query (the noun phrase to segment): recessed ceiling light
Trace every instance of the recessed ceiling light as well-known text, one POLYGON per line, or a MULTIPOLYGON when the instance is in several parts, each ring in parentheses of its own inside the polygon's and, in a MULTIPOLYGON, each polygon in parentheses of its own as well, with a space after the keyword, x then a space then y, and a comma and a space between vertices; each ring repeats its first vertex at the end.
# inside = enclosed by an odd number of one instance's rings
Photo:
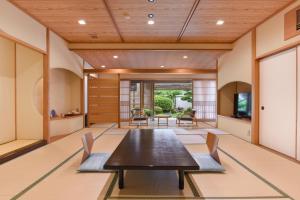
POLYGON ((78 23, 81 25, 86 25, 86 21, 82 19, 81 19, 77 21, 79 22, 78 23))
POLYGON ((162 65, 160 67, 162 68, 166 67, 162 65))
POLYGON ((113 57, 114 59, 118 59, 118 55, 114 55, 113 57))
POLYGON ((148 18, 153 18, 154 16, 154 14, 150 14, 152 13, 148 14, 148 18))
POLYGON ((152 25, 156 23, 155 22, 154 20, 148 20, 148 25, 152 25))
POLYGON ((188 57, 189 56, 185 55, 184 54, 183 59, 187 59, 188 57))
POLYGON ((155 0, 148 0, 148 2, 153 3, 155 3, 155 0))
POLYGON ((224 20, 218 20, 216 23, 216 25, 223 25, 224 24, 224 20))
POLYGON ((104 65, 102 65, 101 68, 106 68, 106 66, 104 65))

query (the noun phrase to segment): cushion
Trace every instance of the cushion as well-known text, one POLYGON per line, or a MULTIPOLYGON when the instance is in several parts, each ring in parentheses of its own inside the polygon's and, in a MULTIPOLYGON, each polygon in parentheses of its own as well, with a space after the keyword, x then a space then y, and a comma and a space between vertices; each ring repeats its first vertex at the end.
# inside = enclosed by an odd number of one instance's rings
POLYGON ((79 166, 81 167, 77 170, 80 172, 94 172, 109 171, 111 170, 107 170, 103 169, 103 167, 106 161, 107 161, 111 154, 109 153, 93 153, 79 166))
POLYGON ((192 153, 192 155, 195 160, 199 166, 200 169, 196 171, 205 172, 223 172, 225 171, 224 167, 212 158, 209 154, 197 153, 192 153))

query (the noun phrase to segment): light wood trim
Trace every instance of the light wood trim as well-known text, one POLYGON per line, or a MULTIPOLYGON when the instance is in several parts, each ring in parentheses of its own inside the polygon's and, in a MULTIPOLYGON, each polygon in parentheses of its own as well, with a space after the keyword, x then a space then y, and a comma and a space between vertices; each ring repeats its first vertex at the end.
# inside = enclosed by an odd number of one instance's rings
POLYGON ((243 37, 250 32, 253 32, 251 31, 257 28, 257 27, 264 23, 268 20, 282 11, 297 1, 298 0, 294 0, 290 2, 283 7, 278 9, 278 10, 268 17, 259 23, 255 26, 251 28, 243 34, 240 36, 235 40, 232 42, 234 43, 243 37))
POLYGON ((69 43, 68 46, 70 50, 232 50, 233 48, 233 44, 231 43, 69 43))
POLYGON ((300 6, 298 6, 287 12, 284 16, 284 40, 287 40, 300 34, 300 30, 298 30, 296 29, 297 19, 297 13, 296 13, 300 8, 300 6))
POLYGON ((76 114, 78 115, 70 116, 62 117, 58 117, 50 118, 50 121, 61 120, 65 120, 79 117, 83 117, 83 114, 76 114))
POLYGON ((300 41, 295 41, 297 42, 294 42, 290 44, 286 45, 271 51, 265 53, 257 57, 257 59, 261 59, 277 54, 284 51, 295 47, 299 45, 300 45, 300 41))
POLYGON ((13 41, 20 45, 27 47, 38 52, 42 54, 47 54, 47 51, 43 50, 32 45, 14 37, 0 30, 0 36, 13 41))
POLYGON ((112 73, 119 74, 146 73, 159 73, 180 74, 206 74, 215 73, 218 71, 215 69, 83 69, 84 73, 112 73))
POLYGON ((15 72, 14 76, 15 80, 14 81, 15 85, 14 90, 15 95, 14 99, 15 107, 15 139, 17 139, 17 132, 18 134, 17 129, 17 44, 18 43, 14 42, 14 68, 15 72))
POLYGON ((49 33, 49 29, 47 29, 46 36, 46 42, 47 54, 44 54, 43 59, 43 139, 49 142, 49 118, 48 114, 49 110, 49 48, 50 42, 49 33))
POLYGON ((253 98, 252 107, 252 124, 251 131, 252 129, 251 139, 252 143, 258 145, 259 143, 259 96, 259 63, 257 59, 256 58, 256 29, 254 29, 251 34, 252 44, 251 49, 252 47, 252 100, 253 98))
POLYGON ((298 101, 299 100, 298 85, 299 81, 298 80, 299 76, 298 78, 298 69, 299 71, 298 66, 299 68, 298 64, 299 60, 298 58, 299 50, 298 52, 298 47, 296 47, 296 75, 295 73, 296 79, 296 124, 295 145, 295 158, 297 161, 298 157, 298 129, 299 129, 298 124, 298 110, 299 106, 298 101))
POLYGON ((121 113, 120 106, 120 83, 121 85, 120 80, 120 74, 118 74, 118 128, 122 127, 121 126, 121 125, 120 113, 121 115, 120 111, 121 113))

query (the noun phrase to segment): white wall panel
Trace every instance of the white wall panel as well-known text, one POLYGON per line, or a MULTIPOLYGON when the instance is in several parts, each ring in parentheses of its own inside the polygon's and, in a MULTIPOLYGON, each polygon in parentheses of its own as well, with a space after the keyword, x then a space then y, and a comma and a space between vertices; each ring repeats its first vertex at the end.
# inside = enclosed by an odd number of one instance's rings
POLYGON ((33 46, 46 52, 46 27, 45 27, 16 7, 6 0, 0 0, 0 11, 1 15, 0 20, 0 32, 5 32, 5 33, 33 46))
POLYGON ((295 48, 264 59, 260 61, 260 106, 264 106, 264 110, 260 109, 260 143, 265 146, 295 158, 296 118, 296 50, 295 48))

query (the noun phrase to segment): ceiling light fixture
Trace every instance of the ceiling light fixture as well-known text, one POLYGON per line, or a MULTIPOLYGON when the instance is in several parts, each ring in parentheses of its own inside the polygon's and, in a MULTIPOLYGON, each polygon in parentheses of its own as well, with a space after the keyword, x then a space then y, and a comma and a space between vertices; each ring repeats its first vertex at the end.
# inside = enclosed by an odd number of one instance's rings
POLYGON ((162 65, 160 67, 162 68, 166 67, 162 65))
POLYGON ((104 65, 102 65, 101 68, 106 68, 106 66, 104 65))
POLYGON ((149 3, 155 3, 155 0, 148 0, 149 3))
POLYGON ((189 56, 185 55, 184 54, 183 59, 187 59, 188 57, 189 56))
POLYGON ((150 14, 152 13, 148 14, 148 19, 149 17, 148 24, 148 25, 152 25, 156 23, 155 22, 153 19, 154 18, 154 14, 150 14))
POLYGON ((114 55, 113 57, 114 59, 118 59, 118 55, 114 55))
POLYGON ((224 24, 224 20, 218 20, 216 23, 216 25, 220 25, 219 26, 224 24))
POLYGON ((80 19, 79 21, 78 19, 78 23, 81 25, 86 25, 86 21, 84 19, 80 19))
POLYGON ((148 20, 148 25, 152 25, 156 23, 155 22, 154 20, 148 20))

